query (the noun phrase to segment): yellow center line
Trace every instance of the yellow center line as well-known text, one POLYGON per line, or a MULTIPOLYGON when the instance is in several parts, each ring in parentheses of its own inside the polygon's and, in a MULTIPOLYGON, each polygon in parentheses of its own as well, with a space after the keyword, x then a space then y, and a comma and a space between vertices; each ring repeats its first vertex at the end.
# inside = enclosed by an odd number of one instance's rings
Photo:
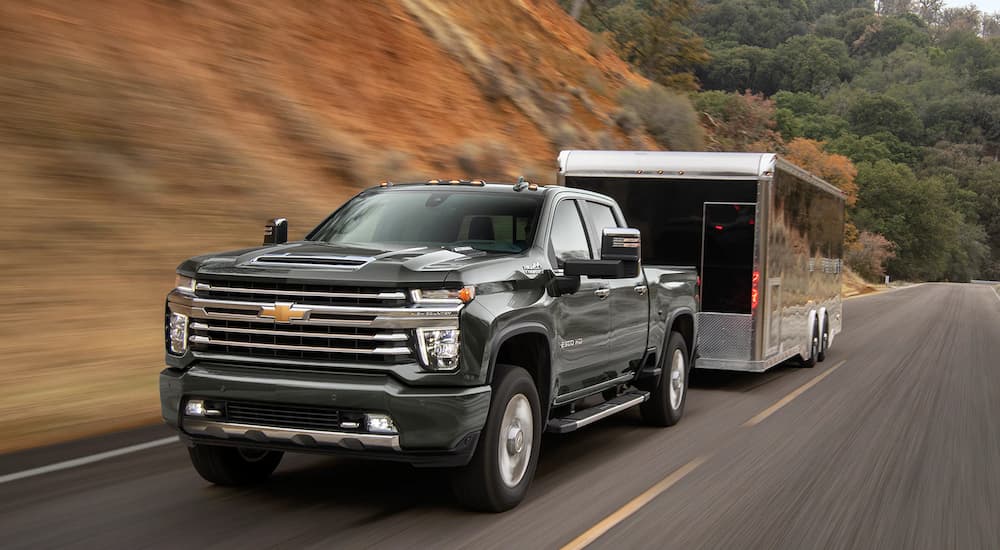
POLYGON ((831 368, 799 387, 771 406, 761 412, 743 424, 744 427, 750 427, 758 424, 773 414, 786 405, 831 374, 836 370, 846 363, 846 360, 842 360, 831 368))
POLYGON ((709 458, 709 454, 692 460, 651 487, 562 547, 562 550, 575 550, 584 548, 633 514, 679 481, 694 470, 709 458))

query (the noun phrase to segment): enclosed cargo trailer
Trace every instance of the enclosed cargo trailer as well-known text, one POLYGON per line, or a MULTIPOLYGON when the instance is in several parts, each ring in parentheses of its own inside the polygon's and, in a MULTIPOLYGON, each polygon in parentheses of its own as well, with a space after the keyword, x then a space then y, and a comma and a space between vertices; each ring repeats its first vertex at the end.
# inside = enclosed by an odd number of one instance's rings
POLYGON ((648 266, 696 266, 700 280, 696 368, 760 372, 794 357, 809 367, 823 358, 842 326, 841 282, 845 197, 836 187, 771 153, 572 151, 559 153, 559 184, 607 194, 617 200, 629 221, 643 233, 643 263, 648 266))

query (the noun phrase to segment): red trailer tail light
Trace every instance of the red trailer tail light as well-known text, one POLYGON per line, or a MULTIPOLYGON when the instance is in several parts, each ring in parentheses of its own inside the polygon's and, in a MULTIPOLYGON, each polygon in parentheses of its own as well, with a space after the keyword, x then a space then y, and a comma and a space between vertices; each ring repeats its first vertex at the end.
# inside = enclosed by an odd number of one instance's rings
POLYGON ((759 288, 758 290, 760 275, 759 271, 754 271, 752 275, 751 300, 751 310, 755 310, 757 308, 759 301, 759 288))

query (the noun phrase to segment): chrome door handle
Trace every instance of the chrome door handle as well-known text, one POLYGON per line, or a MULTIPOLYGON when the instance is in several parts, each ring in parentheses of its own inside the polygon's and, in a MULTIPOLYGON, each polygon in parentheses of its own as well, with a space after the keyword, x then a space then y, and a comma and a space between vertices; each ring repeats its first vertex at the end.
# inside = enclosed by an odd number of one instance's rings
POLYGON ((637 294, 641 295, 645 295, 647 291, 647 286, 645 285, 639 285, 632 288, 637 294))
POLYGON ((610 289, 606 288, 602 288, 594 291, 594 294, 600 298, 602 300, 606 299, 610 294, 610 289))

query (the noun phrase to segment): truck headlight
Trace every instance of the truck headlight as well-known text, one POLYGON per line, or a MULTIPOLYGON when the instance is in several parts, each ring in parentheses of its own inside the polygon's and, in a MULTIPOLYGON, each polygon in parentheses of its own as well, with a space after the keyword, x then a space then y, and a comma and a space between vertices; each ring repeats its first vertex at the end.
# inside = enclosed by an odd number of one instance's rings
POLYGON ((194 278, 178 274, 175 277, 175 286, 176 290, 189 294, 193 294, 195 289, 196 282, 194 278))
POLYGON ((475 297, 475 286, 466 286, 459 289, 437 289, 433 290, 417 289, 411 291, 411 296, 414 303, 421 304, 459 304, 471 302, 475 297))
POLYGON ((169 342, 169 348, 172 353, 180 355, 187 351, 188 343, 188 316, 179 313, 171 312, 169 317, 167 330, 169 342))
POLYGON ((423 364, 427 369, 435 371, 450 371, 458 369, 460 348, 460 330, 456 328, 444 328, 440 329, 417 329, 417 335, 418 343, 423 364))

